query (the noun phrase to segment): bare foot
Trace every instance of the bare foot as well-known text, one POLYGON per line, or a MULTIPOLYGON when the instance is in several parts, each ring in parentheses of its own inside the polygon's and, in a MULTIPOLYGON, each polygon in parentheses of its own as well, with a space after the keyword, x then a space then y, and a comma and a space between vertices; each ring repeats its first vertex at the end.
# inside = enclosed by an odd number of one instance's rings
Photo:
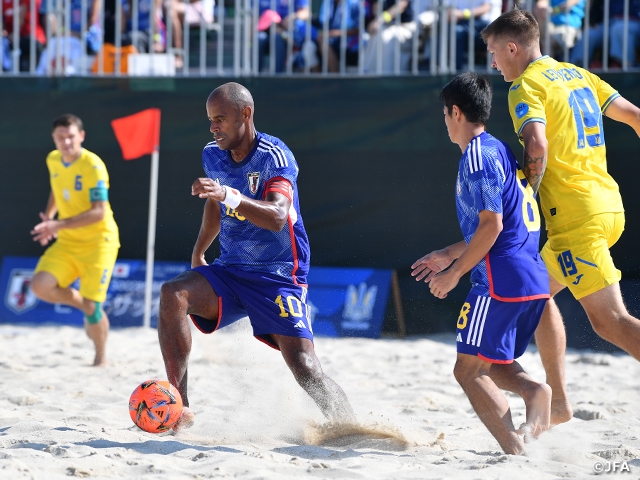
POLYGON ((532 441, 542 433, 550 428, 551 404, 552 391, 550 385, 544 384, 539 384, 534 388, 528 389, 523 395, 526 407, 526 423, 522 424, 518 430, 518 434, 523 435, 525 443, 532 441))
POLYGON ((195 415, 193 411, 188 407, 183 407, 183 409, 180 417, 176 424, 171 428, 175 432, 185 429, 190 428, 194 423, 194 419, 195 415))
POLYGON ((552 398, 551 405, 551 414, 550 423, 552 426, 567 422, 573 417, 573 413, 572 408, 569 402, 566 398, 552 398))
POLYGON ((104 367, 108 366, 108 363, 104 357, 98 357, 98 355, 95 356, 94 362, 92 366, 97 367, 104 367))

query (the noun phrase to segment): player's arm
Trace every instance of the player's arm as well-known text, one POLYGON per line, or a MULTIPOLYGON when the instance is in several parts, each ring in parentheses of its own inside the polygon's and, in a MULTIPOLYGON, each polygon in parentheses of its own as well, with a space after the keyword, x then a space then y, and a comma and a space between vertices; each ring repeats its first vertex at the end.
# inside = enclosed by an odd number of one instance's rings
POLYGON ((218 235, 220 231, 220 224, 221 218, 220 207, 218 203, 212 199, 208 199, 205 204, 201 226, 192 254, 191 264, 192 268, 198 266, 207 265, 205 258, 206 251, 218 235))
POLYGON ((604 113, 608 117, 616 121, 627 124, 633 128, 640 138, 640 109, 629 101, 622 97, 618 97, 607 107, 604 113))
POLYGON ((62 219, 52 219, 42 213, 40 214, 43 221, 36 225, 31 232, 34 241, 37 241, 44 245, 50 240, 57 235, 58 231, 65 229, 73 229, 82 227, 103 221, 105 212, 105 201, 93 201, 91 205, 90 209, 78 215, 62 219))
POLYGON ((420 281, 424 279, 425 283, 428 283, 434 275, 447 268, 456 259, 460 256, 466 247, 466 243, 464 240, 454 244, 450 245, 442 249, 431 252, 417 260, 411 267, 412 269, 411 275, 416 277, 416 281, 420 281))
POLYGON ((540 122, 530 122, 523 127, 522 134, 524 145, 523 172, 536 195, 544 174, 547 162, 548 144, 546 136, 546 127, 544 123, 540 122))
POLYGON ((51 190, 45 211, 40 213, 40 216, 42 220, 50 219, 54 218, 57 212, 57 207, 54 196, 51 190))
POLYGON ((234 209, 252 223, 257 226, 272 231, 281 231, 287 221, 291 204, 291 200, 281 193, 274 191, 269 191, 266 195, 264 200, 255 200, 242 195, 236 190, 221 185, 217 182, 209 178, 198 178, 192 186, 192 194, 201 197, 224 203, 234 209))
POLYGON ((458 284, 460 278, 478 264, 487 254, 495 242, 503 227, 502 220, 502 215, 488 210, 482 210, 479 214, 479 224, 471 240, 459 257, 457 261, 447 270, 435 275, 430 282, 430 290, 432 294, 438 298, 445 298, 450 291, 458 284))

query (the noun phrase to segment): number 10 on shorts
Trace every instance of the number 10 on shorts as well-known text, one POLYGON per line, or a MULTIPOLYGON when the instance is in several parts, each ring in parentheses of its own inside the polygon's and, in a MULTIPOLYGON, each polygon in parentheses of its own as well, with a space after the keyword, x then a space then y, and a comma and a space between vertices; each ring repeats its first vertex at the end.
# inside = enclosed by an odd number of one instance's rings
POLYGON ((303 311, 302 304, 300 300, 294 296, 286 296, 286 306, 283 301, 282 295, 278 295, 274 302, 280 307, 280 317, 287 317, 290 315, 294 317, 303 317, 303 311))

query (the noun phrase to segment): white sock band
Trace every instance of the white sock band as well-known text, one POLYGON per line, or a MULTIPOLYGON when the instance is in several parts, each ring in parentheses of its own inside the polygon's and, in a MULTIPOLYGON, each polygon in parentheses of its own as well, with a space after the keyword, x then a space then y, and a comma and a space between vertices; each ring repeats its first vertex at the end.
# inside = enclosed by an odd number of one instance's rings
POLYGON ((221 202, 229 207, 233 209, 237 208, 241 202, 242 196, 240 192, 234 189, 227 186, 224 186, 226 193, 225 199, 221 202))

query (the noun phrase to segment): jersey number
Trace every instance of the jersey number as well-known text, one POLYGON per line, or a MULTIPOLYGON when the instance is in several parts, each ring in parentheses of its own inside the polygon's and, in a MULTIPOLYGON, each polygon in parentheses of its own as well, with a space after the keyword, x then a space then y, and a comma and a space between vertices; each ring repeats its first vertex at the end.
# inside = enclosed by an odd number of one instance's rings
POLYGON ((522 210, 522 217, 526 226, 528 231, 533 232, 540 230, 540 217, 537 203, 532 188, 528 182, 522 170, 518 169, 517 174, 518 179, 517 183, 523 195, 522 210), (525 183, 526 187, 522 184, 525 183))
POLYGON ((602 114, 597 101, 591 89, 587 88, 583 88, 572 91, 569 97, 569 102, 572 109, 576 125, 578 142, 577 149, 584 149, 587 143, 591 147, 599 147, 605 144, 602 121, 602 114), (591 130, 597 128, 595 133, 586 134, 586 128, 591 130))
POLYGON ((82 177, 81 175, 77 175, 75 178, 75 182, 74 187, 76 191, 81 191, 82 189, 82 177))
POLYGON ((303 315, 302 303, 299 299, 293 296, 287 296, 286 301, 287 299, 288 312, 283 302, 282 295, 278 295, 274 302, 279 306, 280 310, 280 317, 288 317, 290 313, 292 317, 302 317, 303 315))
POLYGON ((558 255, 557 259, 562 270, 564 277, 571 276, 575 275, 578 271, 577 267, 575 263, 571 251, 567 250, 558 255))
POLYGON ((226 207, 226 215, 234 217, 241 221, 244 221, 246 218, 240 214, 234 209, 228 206, 224 206, 226 207))

